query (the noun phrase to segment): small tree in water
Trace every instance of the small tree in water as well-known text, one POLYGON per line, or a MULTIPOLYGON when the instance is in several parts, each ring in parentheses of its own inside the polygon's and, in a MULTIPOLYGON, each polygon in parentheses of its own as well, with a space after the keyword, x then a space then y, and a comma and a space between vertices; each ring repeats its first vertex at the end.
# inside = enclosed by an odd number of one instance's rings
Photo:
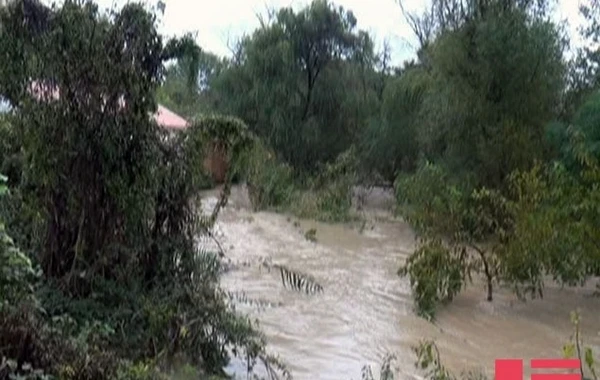
POLYGON ((465 187, 461 188, 453 183, 441 167, 427 163, 413 176, 401 178, 395 183, 399 203, 404 206, 402 211, 408 222, 414 226, 420 236, 420 243, 418 248, 399 271, 400 276, 409 276, 414 291, 419 314, 432 319, 436 303, 451 301, 460 291, 470 278, 473 271, 484 274, 486 280, 487 300, 493 301, 493 286, 500 274, 499 256, 512 228, 512 219, 507 200, 496 191, 484 188, 470 191, 465 187))
POLYGON ((493 284, 502 281, 512 286, 522 300, 526 294, 543 297, 544 277, 549 274, 562 285, 582 287, 590 277, 600 274, 599 261, 600 257, 597 208, 599 196, 600 166, 583 143, 584 135, 571 128, 571 148, 582 169, 571 173, 560 162, 545 166, 536 165, 530 170, 514 172, 507 180, 505 194, 484 188, 470 191, 464 187, 460 189, 450 181, 449 177, 440 167, 428 164, 423 167, 413 176, 399 179, 396 183, 398 199, 408 220, 416 229, 421 238, 420 246, 400 270, 400 274, 410 276, 419 313, 431 319, 437 303, 451 300, 471 278, 472 271, 484 274, 487 286, 487 300, 493 299, 493 284))

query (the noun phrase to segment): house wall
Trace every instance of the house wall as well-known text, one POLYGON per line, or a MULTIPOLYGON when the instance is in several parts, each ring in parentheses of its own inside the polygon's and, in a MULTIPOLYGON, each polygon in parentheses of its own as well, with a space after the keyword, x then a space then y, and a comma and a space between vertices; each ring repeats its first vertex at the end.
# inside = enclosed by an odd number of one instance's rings
POLYGON ((225 148, 222 144, 217 141, 213 141, 208 148, 208 152, 207 156, 204 161, 204 168, 206 172, 210 173, 212 179, 215 183, 220 184, 224 183, 229 165, 227 158, 227 153, 225 148))

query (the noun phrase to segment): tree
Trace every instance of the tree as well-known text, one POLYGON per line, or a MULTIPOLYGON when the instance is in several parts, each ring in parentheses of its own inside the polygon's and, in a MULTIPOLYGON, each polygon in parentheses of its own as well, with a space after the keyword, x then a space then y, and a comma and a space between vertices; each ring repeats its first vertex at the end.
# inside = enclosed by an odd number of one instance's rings
POLYGON ((363 152, 364 166, 370 170, 375 169, 386 179, 392 182, 399 171, 408 172, 415 170, 420 152, 420 148, 418 138, 421 119, 421 109, 431 78, 429 74, 421 67, 406 67, 398 76, 387 78, 380 108, 380 115, 371 119, 369 123, 363 130, 360 140, 363 152))
POLYGON ((151 158, 155 128, 147 117, 156 107, 152 92, 160 82, 163 61, 172 57, 177 44, 173 42, 165 47, 154 29, 154 18, 139 6, 131 4, 112 16, 112 20, 99 15, 97 7, 92 3, 81 5, 68 1, 60 10, 52 11, 34 2, 24 1, 21 7, 11 6, 3 14, 4 28, 1 48, 5 55, 0 75, 0 91, 17 108, 19 117, 15 126, 23 131, 23 146, 30 169, 29 178, 45 202, 45 211, 49 216, 44 251, 40 259, 46 275, 61 277, 84 262, 94 266, 92 258, 98 250, 110 243, 128 239, 121 233, 108 232, 120 224, 126 231, 132 229, 131 220, 122 219, 124 210, 142 212, 144 199, 153 195, 146 192, 150 175, 146 164, 151 158), (135 156, 138 164, 123 166, 122 162, 131 162, 135 156), (123 186, 131 187, 125 199, 123 186))
POLYGON ((297 14, 290 8, 281 9, 277 16, 277 22, 281 28, 286 40, 290 43, 291 51, 297 64, 303 72, 306 78, 304 92, 305 99, 300 120, 305 121, 309 114, 313 92, 319 76, 330 62, 350 57, 358 53, 357 46, 359 42, 369 43, 369 40, 361 41, 362 36, 357 36, 352 33, 357 21, 352 12, 346 12, 343 8, 335 9, 326 1, 316 0, 307 8, 297 14))
POLYGON ((190 75, 189 70, 191 63, 189 57, 185 57, 179 60, 174 64, 167 68, 164 81, 157 92, 157 100, 187 118, 193 118, 203 113, 207 113, 213 110, 215 106, 212 94, 212 83, 221 73, 225 66, 225 62, 214 54, 200 50, 195 75, 198 79, 197 83, 189 84, 190 75))
POLYGON ((486 299, 491 302, 493 298, 493 286, 503 278, 502 265, 505 247, 513 233, 514 219, 508 200, 497 191, 492 189, 472 187, 452 177, 443 167, 427 163, 413 174, 399 177, 395 185, 397 196, 405 217, 415 228, 420 238, 419 246, 399 271, 400 276, 409 276, 412 285, 418 313, 428 318, 433 318, 437 303, 451 301, 472 278, 472 273, 482 274, 486 281, 487 290, 486 299))
POLYGON ((600 78, 599 74, 600 52, 597 47, 597 44, 600 39, 600 24, 599 20, 600 10, 600 3, 596 0, 590 0, 589 4, 584 4, 580 5, 580 11, 586 22, 580 29, 580 36, 587 42, 579 51, 576 71, 580 89, 593 89, 598 87, 600 78))
POLYGON ((563 103, 562 121, 567 121, 571 119, 576 111, 588 98, 592 94, 597 91, 600 84, 599 66, 600 62, 600 51, 597 44, 600 39, 600 24, 598 21, 600 14, 600 3, 596 0, 592 0, 588 2, 580 5, 579 10, 585 21, 579 28, 579 33, 584 43, 583 47, 578 48, 574 57, 570 60, 568 81, 568 85, 565 91, 563 103))
MULTIPOLYGON (((198 215, 197 201, 203 178, 202 165, 205 143, 215 138, 226 139, 227 153, 236 157, 248 141, 247 128, 241 121, 218 117, 200 120, 184 132, 176 135, 159 128, 150 116, 156 109, 155 93, 165 74, 165 62, 185 55, 192 68, 200 50, 190 38, 164 41, 156 29, 155 16, 139 4, 130 4, 108 14, 101 14, 94 2, 67 1, 49 8, 34 0, 18 0, 0 9, 0 93, 13 107, 7 134, 2 130, 2 144, 6 143, 11 154, 20 155, 23 165, 17 168, 19 176, 10 179, 10 196, 0 199, 2 222, 6 217, 6 236, 2 230, 2 267, 7 253, 9 261, 20 258, 7 235, 23 237, 25 252, 42 273, 39 296, 45 313, 33 312, 0 317, 1 355, 11 358, 23 351, 52 376, 61 377, 66 368, 73 368, 72 378, 113 378, 123 365, 139 364, 166 371, 177 359, 202 372, 221 373, 229 358, 226 348, 242 349, 251 360, 263 353, 264 341, 251 322, 236 315, 226 304, 218 284, 219 264, 216 254, 198 250, 196 237, 210 228, 217 215, 205 219, 198 215), (89 362, 97 362, 94 352, 101 351, 100 373, 87 371, 89 362), (72 321, 57 332, 54 319, 72 321), (78 351, 71 341, 81 342, 85 347, 78 351)), ((22 357, 17 357, 16 373, 24 372, 22 357)), ((192 72, 190 83, 197 83, 197 71, 192 72)), ((226 202, 224 193, 215 212, 226 202)))
POLYGON ((576 127, 567 129, 571 152, 579 170, 568 170, 562 162, 535 167, 530 171, 514 173, 511 179, 512 200, 516 218, 515 234, 506 248, 507 281, 511 282, 520 295, 525 290, 533 294, 542 294, 545 274, 549 274, 562 285, 576 286, 585 284, 590 277, 599 274, 600 246, 600 238, 597 233, 599 222, 597 208, 599 196, 597 183, 600 179, 600 171, 597 158, 591 154, 584 135, 576 127))
MULTIPOLYGON (((450 301, 469 280, 471 271, 484 274, 488 288, 488 300, 492 300, 493 283, 504 283, 512 286, 518 296, 524 299, 526 295, 543 297, 544 279, 549 275, 562 286, 582 286, 592 277, 600 273, 600 238, 597 233, 600 220, 598 216, 600 169, 597 158, 590 153, 589 145, 581 129, 574 126, 567 130, 568 150, 577 164, 577 170, 569 169, 561 162, 538 163, 530 169, 513 171, 507 180, 503 192, 482 188, 474 190, 459 184, 439 167, 428 165, 422 168, 414 175, 399 179, 396 185, 400 204, 409 206, 403 212, 422 238, 421 244, 401 269, 399 273, 410 277, 419 313, 432 318, 437 303, 450 301)), ((595 119, 594 108, 588 109, 579 114, 587 114, 586 120, 595 119)))
POLYGON ((446 33, 458 30, 467 23, 487 17, 499 10, 503 12, 522 11, 536 18, 543 18, 548 15, 554 0, 431 0, 425 10, 420 14, 413 12, 409 12, 405 9, 403 0, 397 0, 404 16, 420 43, 421 50, 425 48, 437 38, 446 33))
POLYGON ((435 160, 442 159, 451 164, 452 170, 474 172, 484 186, 498 187, 512 170, 530 166, 535 158, 542 158, 544 151, 541 143, 545 124, 556 116, 555 109, 559 102, 563 85, 564 66, 562 59, 563 46, 555 26, 550 22, 537 18, 533 18, 520 9, 505 10, 497 5, 490 5, 483 16, 464 23, 459 29, 443 34, 432 43, 427 52, 433 83, 424 102, 420 141, 428 158, 435 160))
POLYGON ((214 84, 214 92, 221 111, 232 113, 244 119, 257 134, 265 139, 285 161, 302 170, 316 170, 319 163, 331 161, 350 146, 365 117, 371 112, 369 106, 373 102, 364 100, 373 97, 371 84, 363 81, 365 72, 372 69, 372 42, 367 34, 356 30, 356 20, 352 13, 341 8, 337 8, 325 1, 317 0, 299 12, 286 8, 280 9, 271 19, 242 42, 240 64, 233 63, 214 84))

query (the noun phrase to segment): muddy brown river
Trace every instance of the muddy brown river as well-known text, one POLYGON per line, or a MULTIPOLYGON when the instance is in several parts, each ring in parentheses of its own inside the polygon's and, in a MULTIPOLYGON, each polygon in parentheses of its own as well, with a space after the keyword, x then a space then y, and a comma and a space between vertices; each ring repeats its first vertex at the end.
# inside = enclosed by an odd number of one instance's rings
MULTIPOLYGON (((395 355, 396 379, 420 379, 422 375, 414 366, 415 357, 410 348, 423 339, 435 339, 444 363, 452 371, 481 370, 493 379, 494 359, 506 357, 531 358, 560 356, 562 346, 571 336, 570 311, 581 309, 583 335, 586 342, 598 351, 600 344, 600 299, 591 297, 595 282, 583 289, 563 289, 547 284, 543 300, 520 302, 509 290, 497 289, 493 303, 486 302, 483 284, 471 286, 450 305, 440 309, 435 325, 414 315, 409 282, 396 274, 398 268, 411 252, 415 244, 413 232, 407 224, 393 217, 389 211, 393 202, 390 195, 380 189, 368 197, 364 213, 368 221, 362 231, 358 225, 333 225, 298 219, 270 212, 252 212, 244 188, 235 187, 228 205, 219 216, 216 231, 229 261, 250 263, 223 274, 222 285, 225 290, 272 303, 262 308, 241 303, 236 306, 239 311, 257 319, 268 340, 268 352, 280 355, 295 379, 351 380, 361 378, 361 368, 366 364, 371 365, 376 379, 379 373, 379 364, 387 352, 395 355), (313 276, 324 288, 324 293, 309 295, 286 289, 276 271, 269 272, 258 264, 263 257, 270 257, 273 262, 313 276), (304 234, 311 229, 316 229, 316 243, 307 239, 304 234)), ((228 370, 246 378, 242 364, 234 361, 228 370)), ((217 192, 206 193, 205 207, 213 207, 217 192)))

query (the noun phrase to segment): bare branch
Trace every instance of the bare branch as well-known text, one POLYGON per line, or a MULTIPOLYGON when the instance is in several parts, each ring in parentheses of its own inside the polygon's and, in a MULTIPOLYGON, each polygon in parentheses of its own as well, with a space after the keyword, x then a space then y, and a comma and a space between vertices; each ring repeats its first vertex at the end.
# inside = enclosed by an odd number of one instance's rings
POLYGON ((401 9, 403 15, 409 26, 419 41, 421 47, 426 46, 434 36, 435 30, 435 20, 434 13, 435 7, 433 2, 429 11, 426 11, 420 16, 412 12, 407 11, 404 6, 402 0, 398 0, 398 3, 401 9))
POLYGON ((264 29, 265 28, 269 26, 275 18, 276 16, 277 11, 273 6, 269 6, 266 2, 264 5, 266 15, 266 19, 265 20, 264 15, 256 11, 254 13, 260 24, 260 27, 264 29))
POLYGON ((241 63, 242 51, 243 51, 242 46, 242 41, 245 36, 237 37, 234 41, 228 32, 226 43, 227 48, 232 56, 232 62, 237 65, 241 63))

